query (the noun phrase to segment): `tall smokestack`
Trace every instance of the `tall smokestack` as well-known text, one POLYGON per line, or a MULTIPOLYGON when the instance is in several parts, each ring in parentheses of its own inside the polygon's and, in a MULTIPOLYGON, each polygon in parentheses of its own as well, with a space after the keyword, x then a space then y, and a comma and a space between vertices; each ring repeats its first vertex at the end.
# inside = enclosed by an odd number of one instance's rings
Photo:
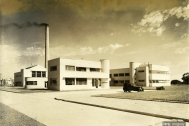
POLYGON ((49 25, 47 24, 45 24, 45 68, 48 69, 48 65, 49 55, 49 25))

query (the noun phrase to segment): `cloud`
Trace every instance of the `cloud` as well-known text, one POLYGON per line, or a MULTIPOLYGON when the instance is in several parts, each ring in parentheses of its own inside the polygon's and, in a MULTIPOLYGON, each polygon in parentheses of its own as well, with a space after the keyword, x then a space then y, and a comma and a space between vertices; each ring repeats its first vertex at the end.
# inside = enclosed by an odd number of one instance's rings
POLYGON ((50 49, 50 54, 51 52, 52 57, 62 57, 66 56, 66 57, 70 56, 83 55, 101 54, 112 54, 117 50, 121 48, 129 46, 129 44, 122 45, 117 43, 115 44, 111 44, 107 46, 98 47, 95 49, 90 46, 84 47, 66 47, 63 45, 60 47, 55 47, 50 49))
POLYGON ((120 48, 124 47, 124 45, 122 45, 115 43, 117 44, 110 44, 109 46, 99 47, 97 50, 98 53, 114 53, 114 51, 120 48))
POLYGON ((174 15, 178 18, 179 18, 183 17, 185 21, 186 20, 189 19, 189 4, 185 7, 175 7, 169 10, 165 10, 165 12, 163 12, 169 14, 169 16, 174 16, 174 15))
POLYGON ((175 24, 176 28, 177 27, 181 25, 178 23, 175 24))
POLYGON ((33 47, 29 47, 22 51, 22 55, 25 56, 35 56, 33 57, 38 56, 43 56, 44 54, 44 49, 40 48, 42 47, 31 46, 33 47))
POLYGON ((0 45, 0 71, 2 74, 2 78, 11 78, 9 77, 13 78, 14 74, 13 74, 14 72, 19 70, 18 68, 22 66, 19 64, 20 56, 21 58, 21 53, 20 53, 18 48, 14 46, 8 45, 0 45))
MULTIPOLYGON (((189 18, 189 4, 185 7, 175 7, 171 9, 162 11, 155 11, 148 13, 147 13, 144 15, 142 20, 135 25, 132 24, 132 30, 133 32, 141 34, 142 33, 155 33, 155 35, 160 36, 161 36, 163 32, 166 28, 163 24, 164 20, 165 21, 172 16, 176 16, 178 18, 184 18, 184 20, 188 20, 189 18)), ((177 27, 181 24, 177 23, 174 25, 177 27)))
POLYGON ((9 63, 10 62, 11 64, 13 60, 14 61, 18 59, 21 55, 21 54, 16 47, 9 45, 0 45, 0 49, 1 53, 0 51, 0 57, 1 61, 0 64, 9 63))
POLYGON ((189 52, 189 47, 184 47, 180 48, 182 47, 178 48, 175 50, 176 55, 177 54, 184 54, 189 52))
POLYGON ((81 55, 92 54, 96 53, 96 51, 94 51, 89 45, 88 47, 84 47, 80 48, 81 55))

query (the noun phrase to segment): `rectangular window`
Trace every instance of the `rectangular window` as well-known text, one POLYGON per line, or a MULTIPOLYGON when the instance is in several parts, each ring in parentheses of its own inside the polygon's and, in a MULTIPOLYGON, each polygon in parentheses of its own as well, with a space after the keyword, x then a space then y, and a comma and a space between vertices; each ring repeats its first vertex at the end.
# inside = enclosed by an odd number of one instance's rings
POLYGON ((86 68, 84 67, 76 67, 76 71, 86 71, 86 68))
POLYGON ((125 76, 130 76, 130 74, 129 73, 125 73, 125 76))
POLYGON ((26 85, 37 85, 37 81, 26 81, 26 85))
POLYGON ((119 73, 119 76, 124 76, 124 73, 119 73))
POLYGON ((118 83, 118 80, 114 80, 114 83, 118 83))
POLYGON ((50 85, 57 85, 57 79, 55 78, 50 78, 50 85))
POLYGON ((44 71, 42 71, 42 77, 46 77, 46 72, 44 71))
POLYGON ((32 77, 36 77, 36 71, 32 71, 32 77))
POLYGON ((65 67, 67 71, 75 71, 75 66, 71 66, 67 65, 65 67))
POLYGON ((15 82, 15 86, 22 86, 22 83, 20 82, 15 82))
POLYGON ((149 70, 149 73, 154 74, 169 74, 169 72, 168 71, 164 71, 154 70, 149 70))
POLYGON ((100 72, 100 69, 98 68, 90 68, 90 72, 100 72))
POLYGON ((124 80, 119 80, 119 83, 124 83, 124 80))
POLYGON ((144 72, 144 70, 138 70, 138 72, 144 72))
POLYGON ((41 71, 37 71, 37 77, 41 77, 41 71))
POLYGON ((118 74, 114 74, 114 77, 118 77, 118 74))
POLYGON ((109 77, 110 77, 111 79, 112 75, 111 73, 109 77))
POLYGON ((50 69, 50 71, 56 71, 57 70, 57 66, 51 66, 50 69))
POLYGON ((76 78, 76 85, 87 85, 87 79, 85 78, 76 78))
POLYGON ((139 80, 139 82, 145 82, 145 80, 139 80))
POLYGON ((75 85, 75 78, 65 78, 66 85, 75 85))
POLYGON ((125 83, 130 83, 130 80, 125 80, 125 83))

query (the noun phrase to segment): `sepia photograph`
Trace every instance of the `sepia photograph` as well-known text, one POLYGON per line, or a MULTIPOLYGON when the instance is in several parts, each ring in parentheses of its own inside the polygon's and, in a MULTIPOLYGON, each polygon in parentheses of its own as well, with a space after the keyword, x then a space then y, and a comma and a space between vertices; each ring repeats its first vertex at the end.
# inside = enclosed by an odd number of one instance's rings
POLYGON ((0 0, 0 126, 189 126, 189 0, 0 0))

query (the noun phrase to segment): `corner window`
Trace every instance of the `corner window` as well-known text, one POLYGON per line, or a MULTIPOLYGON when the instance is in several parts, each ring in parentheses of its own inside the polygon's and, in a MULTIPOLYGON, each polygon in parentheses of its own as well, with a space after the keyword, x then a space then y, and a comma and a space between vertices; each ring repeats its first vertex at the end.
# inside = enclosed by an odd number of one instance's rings
POLYGON ((51 66, 50 69, 50 71, 56 71, 57 70, 57 66, 51 66))

